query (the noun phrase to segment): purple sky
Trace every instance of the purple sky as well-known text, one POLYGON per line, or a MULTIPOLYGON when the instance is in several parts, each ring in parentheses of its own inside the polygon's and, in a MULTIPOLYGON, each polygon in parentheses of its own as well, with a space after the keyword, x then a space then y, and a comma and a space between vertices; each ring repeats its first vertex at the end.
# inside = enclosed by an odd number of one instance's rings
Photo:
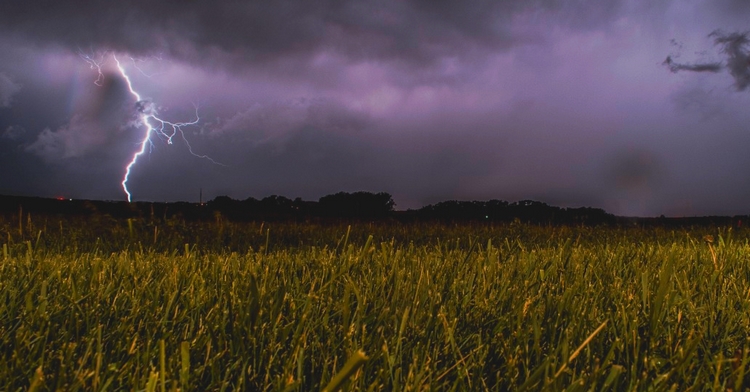
POLYGON ((128 183, 135 201, 197 201, 200 187, 206 200, 223 194, 238 199, 275 194, 312 200, 339 191, 391 192, 400 210, 445 200, 532 199, 555 205, 600 207, 618 215, 667 216, 750 213, 750 90, 741 78, 750 76, 746 45, 733 52, 716 39, 750 29, 750 2, 737 0, 582 1, 526 0, 486 1, 282 1, 278 2, 148 1, 49 1, 8 1, 0 5, 0 181, 0 194, 126 200, 120 184, 127 164, 143 136, 135 101, 113 60, 120 59, 135 88, 168 121, 191 121, 198 106, 199 123, 182 129, 195 154, 212 156, 224 166, 191 155, 181 140, 170 145, 155 137, 152 150, 138 160, 128 183), (97 84, 98 73, 83 57, 100 59, 104 80, 97 84))

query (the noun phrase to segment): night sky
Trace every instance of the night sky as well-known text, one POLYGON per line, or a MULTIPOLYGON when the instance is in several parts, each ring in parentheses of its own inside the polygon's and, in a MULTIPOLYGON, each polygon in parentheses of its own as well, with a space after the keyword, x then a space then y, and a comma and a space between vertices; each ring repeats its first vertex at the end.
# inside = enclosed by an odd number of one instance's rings
POLYGON ((730 215, 750 213, 750 69, 746 31, 750 28, 750 2, 742 0, 619 1, 541 0, 469 1, 158 1, 29 1, 2 1, 0 15, 0 194, 114 200, 127 200, 121 184, 127 163, 138 149, 146 129, 138 119, 147 103, 164 121, 198 123, 181 128, 194 153, 179 136, 170 144, 155 135, 133 169, 128 184, 134 201, 197 201, 202 188, 204 200, 223 195, 238 199, 276 195, 313 200, 334 192, 391 192, 400 210, 447 200, 536 200, 563 207, 594 206, 619 215, 642 216, 730 215), (144 102, 137 103, 113 59, 117 58, 144 102))

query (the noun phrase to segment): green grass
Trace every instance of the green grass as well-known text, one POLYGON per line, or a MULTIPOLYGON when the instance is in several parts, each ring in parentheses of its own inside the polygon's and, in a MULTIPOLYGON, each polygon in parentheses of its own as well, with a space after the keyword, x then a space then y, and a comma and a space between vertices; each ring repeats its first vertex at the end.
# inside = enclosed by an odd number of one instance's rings
POLYGON ((101 216, 83 219, 17 216, 0 219, 0 348, 0 390, 236 390, 303 391, 341 388, 357 390, 740 390, 750 383, 747 367, 750 360, 750 232, 718 228, 679 230, 626 228, 540 227, 517 224, 471 226, 378 224, 345 225, 230 223, 219 217, 211 223, 137 220, 117 221, 101 216))

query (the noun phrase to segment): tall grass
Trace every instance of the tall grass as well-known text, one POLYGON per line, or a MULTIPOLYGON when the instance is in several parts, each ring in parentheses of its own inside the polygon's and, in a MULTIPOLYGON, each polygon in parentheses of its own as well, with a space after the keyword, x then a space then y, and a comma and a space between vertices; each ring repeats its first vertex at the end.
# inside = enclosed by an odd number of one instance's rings
POLYGON ((23 216, 23 228, 15 216, 0 222, 3 245, 0 266, 0 390, 301 390, 563 390, 727 390, 749 386, 750 273, 748 233, 716 228, 684 230, 564 227, 558 228, 521 225, 442 226, 383 224, 344 226, 216 222, 206 223, 95 220, 75 223, 61 218, 23 216))

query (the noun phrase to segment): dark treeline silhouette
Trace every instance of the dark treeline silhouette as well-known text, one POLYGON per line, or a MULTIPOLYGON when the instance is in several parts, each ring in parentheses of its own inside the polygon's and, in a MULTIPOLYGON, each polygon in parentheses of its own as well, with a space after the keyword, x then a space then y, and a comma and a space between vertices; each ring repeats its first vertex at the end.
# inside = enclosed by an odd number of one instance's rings
POLYGON ((207 220, 219 217, 236 221, 265 220, 269 221, 325 219, 376 220, 393 218, 395 203, 389 193, 356 192, 352 193, 339 192, 335 194, 325 196, 316 201, 305 201, 299 198, 293 200, 283 196, 273 195, 262 199, 248 198, 244 200, 238 200, 225 196, 219 196, 205 203, 173 202, 175 203, 106 201, 8 196, 0 196, 0 213, 6 216, 31 213, 49 215, 86 215, 101 214, 117 218, 146 217, 168 219, 176 217, 191 220, 207 220))
POLYGON ((176 202, 172 203, 79 200, 10 196, 0 196, 0 215, 16 219, 27 214, 56 215, 85 215, 106 216, 114 218, 134 218, 202 220, 227 219, 234 221, 363 221, 387 220, 405 222, 431 221, 445 223, 476 222, 520 222, 536 224, 629 225, 657 226, 724 225, 740 226, 750 218, 746 216, 723 217, 653 218, 637 218, 617 217, 599 208, 582 207, 578 208, 564 208, 552 206, 537 201, 525 200, 512 203, 498 200, 480 201, 444 201, 414 210, 397 211, 391 195, 387 193, 356 192, 352 193, 341 192, 322 197, 317 201, 305 201, 300 198, 292 199, 282 196, 273 195, 260 199, 250 198, 238 200, 225 196, 219 196, 205 203, 176 202))
POLYGON ((220 196, 210 201, 206 205, 209 209, 220 212, 230 219, 239 220, 286 220, 320 218, 355 219, 364 219, 371 220, 389 218, 394 212, 395 203, 389 193, 382 193, 358 192, 352 193, 340 192, 335 194, 322 197, 317 202, 311 201, 304 201, 300 198, 292 199, 277 195, 269 196, 259 200, 252 198, 241 200, 232 199, 226 196, 220 196))
POLYGON ((388 217, 394 211, 395 203, 390 194, 382 192, 375 194, 367 192, 356 192, 352 194, 340 192, 335 194, 322 197, 318 203, 319 212, 324 216, 340 218, 350 218, 379 219, 388 217))
POLYGON ((577 208, 562 208, 548 205, 537 201, 527 200, 511 203, 499 200, 481 201, 454 201, 441 202, 421 208, 414 213, 418 219, 434 219, 451 222, 456 221, 513 221, 518 220, 525 223, 548 224, 616 224, 616 217, 601 209, 585 207, 577 208))

